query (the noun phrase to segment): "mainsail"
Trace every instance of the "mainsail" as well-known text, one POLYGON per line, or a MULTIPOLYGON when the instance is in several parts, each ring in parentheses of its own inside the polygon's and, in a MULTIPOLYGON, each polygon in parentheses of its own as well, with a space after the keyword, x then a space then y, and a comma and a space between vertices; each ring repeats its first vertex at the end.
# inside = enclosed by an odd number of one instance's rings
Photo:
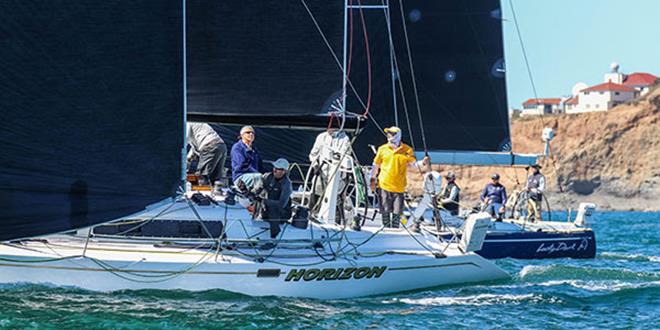
POLYGON ((62 1, 0 1, 0 143, 3 147, 0 153, 0 241, 68 230, 115 219, 142 210, 145 206, 173 196, 181 181, 181 160, 183 141, 183 1, 62 1))
MULTIPOLYGON (((190 0, 188 4, 187 58, 188 80, 188 116, 227 123, 239 123, 248 122, 267 125, 283 124, 288 126, 293 121, 302 121, 303 125, 317 116, 327 113, 329 103, 341 96, 342 81, 341 60, 344 7, 342 1, 308 1, 303 4, 299 1, 246 1, 240 0, 218 1, 190 0), (333 57, 333 52, 339 54, 338 58, 333 57)), ((320 120, 327 125, 327 117, 320 120)))
MULTIPOLYGON (((241 125, 255 125, 257 136, 256 146, 267 160, 285 157, 294 162, 305 162, 316 135, 331 122, 328 113, 341 110, 344 19, 344 2, 319 0, 293 1, 264 0, 260 1, 246 1, 240 0, 218 1, 190 0, 187 5, 187 22, 188 120, 219 123, 221 134, 227 143, 235 142, 241 125)), ((358 121, 353 116, 349 124, 354 127, 358 121)))
MULTIPOLYGON (((500 0, 460 1, 438 1, 406 0, 402 1, 390 1, 389 15, 382 10, 362 10, 366 16, 388 16, 391 29, 392 50, 395 84, 392 88, 391 75, 383 75, 384 70, 373 70, 390 63, 391 59, 380 50, 379 56, 372 55, 372 72, 381 73, 374 76, 373 88, 394 89, 396 101, 382 104, 371 112, 376 120, 383 126, 398 125, 404 130, 404 140, 414 144, 416 150, 421 152, 456 151, 509 151, 511 147, 507 109, 500 0)), ((358 140, 358 149, 364 149, 366 145, 383 143, 384 138, 375 125, 370 125, 358 140)), ((387 34, 377 34, 368 30, 372 52, 379 52, 378 47, 391 44, 387 34)))
POLYGON ((188 120, 211 121, 222 124, 225 137, 235 140, 237 128, 229 124, 254 124, 259 126, 257 145, 272 158, 283 156, 302 163, 317 133, 308 128, 325 128, 330 122, 327 114, 341 104, 342 80, 346 74, 346 107, 352 127, 366 125, 354 146, 361 163, 370 163, 373 156, 368 146, 381 144, 385 141, 381 128, 397 124, 405 131, 404 139, 418 150, 436 156, 448 152, 455 156, 465 152, 472 158, 479 156, 492 157, 497 152, 508 153, 511 149, 506 94, 500 0, 458 1, 431 1, 417 0, 381 1, 357 0, 335 1, 233 1, 211 2, 198 0, 189 2, 188 65, 188 120), (287 155, 281 146, 295 145, 296 149, 287 155), (355 121, 356 116, 364 115, 372 117, 361 122, 355 121))

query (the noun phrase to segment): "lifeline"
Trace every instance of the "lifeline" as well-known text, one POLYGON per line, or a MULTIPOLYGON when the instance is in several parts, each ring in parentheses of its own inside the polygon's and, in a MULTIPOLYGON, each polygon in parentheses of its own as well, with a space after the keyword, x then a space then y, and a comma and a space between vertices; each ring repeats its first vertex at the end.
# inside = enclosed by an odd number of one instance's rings
POLYGON ((351 278, 358 279, 369 278, 379 278, 385 271, 387 267, 385 265, 381 267, 364 267, 356 268, 352 267, 348 268, 331 268, 319 269, 315 268, 305 269, 291 269, 288 273, 285 281, 300 281, 302 278, 304 281, 321 280, 347 280, 351 278))

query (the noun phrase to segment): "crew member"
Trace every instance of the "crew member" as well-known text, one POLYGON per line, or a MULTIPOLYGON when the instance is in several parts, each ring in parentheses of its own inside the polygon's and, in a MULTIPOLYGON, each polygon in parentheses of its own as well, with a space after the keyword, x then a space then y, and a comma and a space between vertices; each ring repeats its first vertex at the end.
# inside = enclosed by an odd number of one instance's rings
POLYGON ((480 197, 486 206, 485 211, 491 214, 492 217, 497 219, 498 221, 502 221, 502 216, 505 212, 505 206, 507 200, 506 191, 505 187, 499 182, 500 176, 496 173, 491 176, 492 182, 487 184, 482 193, 480 197))
POLYGON ((255 132, 252 126, 243 126, 240 131, 240 138, 232 147, 231 152, 232 174, 232 178, 235 183, 238 180, 240 176, 249 173, 260 173, 263 167, 262 160, 257 149, 253 145, 255 138, 255 132))
MULTIPOLYGON (((420 166, 420 163, 427 166, 429 162, 428 156, 424 158, 421 162, 417 162, 411 147, 401 141, 401 129, 395 126, 384 129, 387 136, 388 142, 380 146, 373 161, 371 176, 371 184, 372 190, 375 190, 376 184, 376 172, 380 191, 380 209, 383 225, 387 228, 398 228, 400 224, 400 219, 403 212, 404 200, 404 193, 407 183, 407 167, 414 165, 420 166)), ((419 225, 416 221, 414 230, 419 231, 419 225)))
POLYGON ((542 221, 542 213, 541 211, 542 207, 543 193, 545 189, 545 180, 544 176, 540 173, 541 165, 535 164, 531 166, 532 170, 532 174, 528 177, 526 185, 526 190, 528 193, 528 200, 527 205, 528 219, 532 219, 534 221, 542 221))
POLYGON ((459 212, 460 188, 455 182, 456 176, 454 172, 451 171, 446 174, 445 178, 447 182, 440 195, 440 206, 444 209, 448 211, 452 215, 458 215, 459 212))
POLYGON ((225 162, 227 153, 227 148, 223 140, 213 128, 209 124, 203 123, 189 122, 187 125, 187 143, 191 146, 187 156, 187 166, 189 169, 194 158, 198 157, 198 161, 196 173, 200 185, 207 185, 215 183, 215 181, 220 180, 224 173, 225 162))
POLYGON ((286 222, 291 216, 291 204, 292 184, 287 174, 289 167, 289 162, 283 158, 279 158, 273 164, 273 171, 263 175, 263 188, 266 196, 263 202, 264 210, 262 214, 263 219, 269 221, 271 238, 275 238, 280 231, 279 227, 280 223, 286 222))
MULTIPOLYGON (((312 192, 310 196, 310 209, 316 210, 322 205, 319 202, 324 194, 327 187, 334 175, 339 176, 339 185, 338 189, 339 195, 337 199, 335 217, 335 224, 342 225, 346 224, 344 213, 344 202, 347 186, 344 182, 347 176, 346 171, 339 170, 333 171, 334 166, 342 166, 349 169, 351 157, 347 156, 350 151, 350 140, 347 134, 343 131, 338 130, 334 128, 329 128, 328 130, 318 135, 311 151, 309 155, 309 159, 315 176, 313 181, 312 192)), ((360 230, 360 224, 355 218, 351 226, 353 230, 360 230)))

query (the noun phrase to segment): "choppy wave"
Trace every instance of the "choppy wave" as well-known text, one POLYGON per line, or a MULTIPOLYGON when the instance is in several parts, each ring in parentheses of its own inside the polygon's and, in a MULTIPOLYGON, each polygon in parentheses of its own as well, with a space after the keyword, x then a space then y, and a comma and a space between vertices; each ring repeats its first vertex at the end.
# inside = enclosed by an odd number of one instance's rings
POLYGON ((468 305, 473 306, 496 305, 509 304, 538 303, 544 301, 543 296, 535 294, 479 294, 477 295, 459 297, 438 297, 416 298, 396 298, 384 302, 394 303, 398 302, 406 304, 430 306, 468 305))
POLYGON ((566 285, 590 291, 616 291, 632 289, 641 289, 659 287, 660 289, 660 281, 644 282, 636 282, 608 281, 576 280, 553 280, 551 281, 531 284, 535 286, 543 286, 548 287, 566 285))
POLYGON ((648 261, 656 263, 660 263, 660 256, 652 256, 641 254, 630 254, 618 252, 609 252, 605 251, 600 254, 600 257, 608 259, 622 260, 641 261, 648 261))
POLYGON ((654 272, 641 272, 623 268, 612 268, 579 266, 552 264, 554 265, 528 265, 523 267, 519 272, 518 277, 524 281, 536 281, 548 278, 563 279, 577 279, 586 278, 596 280, 598 279, 603 280, 623 280, 646 281, 660 281, 660 273, 654 272))

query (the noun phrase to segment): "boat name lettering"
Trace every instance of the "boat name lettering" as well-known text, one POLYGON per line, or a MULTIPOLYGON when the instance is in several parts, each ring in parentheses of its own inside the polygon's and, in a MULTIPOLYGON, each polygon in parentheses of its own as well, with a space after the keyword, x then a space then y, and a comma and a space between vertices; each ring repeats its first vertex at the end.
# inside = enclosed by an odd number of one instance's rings
POLYGON ((581 241, 579 247, 576 242, 570 245, 564 242, 561 242, 557 244, 553 243, 546 245, 546 243, 543 243, 537 248, 536 253, 543 252, 550 254, 560 251, 580 251, 588 249, 588 241, 585 237, 581 241))
POLYGON ((302 269, 292 269, 288 271, 285 281, 298 281, 302 280, 307 281, 318 280, 316 281, 327 280, 347 280, 352 278, 357 279, 361 279, 365 278, 369 279, 374 278, 379 278, 384 273, 388 266, 382 266, 380 267, 363 267, 357 268, 353 267, 345 268, 328 268, 320 269, 316 268, 302 269))

